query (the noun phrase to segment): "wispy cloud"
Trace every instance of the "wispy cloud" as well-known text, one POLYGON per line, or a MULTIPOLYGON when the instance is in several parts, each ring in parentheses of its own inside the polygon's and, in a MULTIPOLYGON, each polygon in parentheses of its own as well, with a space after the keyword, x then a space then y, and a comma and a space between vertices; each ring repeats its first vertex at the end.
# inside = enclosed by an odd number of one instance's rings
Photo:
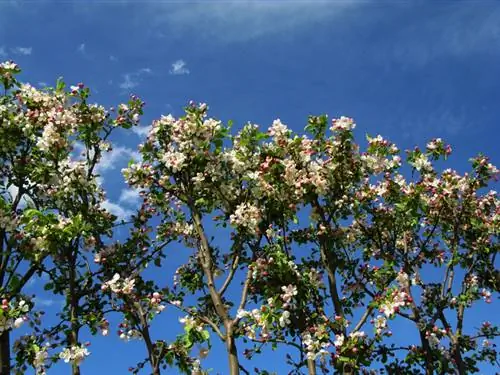
POLYGON ((331 22, 333 16, 341 15, 351 8, 367 2, 368 1, 353 0, 331 1, 326 0, 306 1, 273 1, 251 0, 235 0, 231 1, 219 1, 188 4, 190 6, 168 4, 157 2, 148 3, 145 16, 156 26, 159 34, 181 36, 191 32, 203 36, 212 41, 227 42, 240 42, 266 35, 287 32, 294 32, 307 25, 314 27, 320 20, 331 22), (166 28, 169 32, 163 32, 166 28))
MULTIPOLYGON (((433 137, 443 137, 456 135, 466 127, 466 118, 463 112, 454 112, 448 109, 443 109, 409 120, 404 120, 399 123, 402 136, 407 139, 422 139, 427 138, 432 128, 433 137)), ((468 129, 469 132, 474 129, 468 129)))
POLYGON ((130 206, 135 206, 141 199, 139 192, 140 192, 140 189, 126 188, 121 191, 121 194, 119 199, 119 203, 124 204, 130 206))
POLYGON ((475 2, 446 2, 430 7, 421 2, 392 1, 381 4, 372 0, 265 1, 259 0, 227 0, 189 4, 167 4, 160 2, 151 2, 144 7, 142 16, 151 20, 152 28, 158 37, 173 38, 202 38, 211 43, 229 43, 242 42, 267 37, 291 38, 307 30, 313 31, 320 26, 331 26, 332 43, 349 51, 350 55, 369 59, 374 62, 386 66, 390 63, 417 68, 446 57, 458 58, 482 55, 500 57, 500 7, 494 2, 484 2, 479 8, 475 2))
POLYGON ((134 88, 138 86, 142 80, 144 75, 147 75, 152 74, 152 70, 149 68, 142 68, 134 72, 126 73, 123 76, 123 81, 119 84, 119 88, 123 90, 129 90, 134 88))
POLYGON ((86 53, 86 47, 85 43, 81 43, 77 48, 77 51, 82 54, 85 55, 86 53))
POLYGON ((111 151, 103 153, 100 161, 96 169, 97 172, 102 175, 106 171, 125 167, 129 160, 133 159, 133 160, 137 161, 141 161, 141 154, 132 148, 128 148, 123 146, 114 146, 111 151))
POLYGON ((47 274, 45 273, 44 273, 40 276, 38 276, 36 275, 31 278, 30 279, 27 283, 26 286, 29 287, 27 288, 32 287, 40 282, 43 282, 48 280, 49 278, 47 274))
POLYGON ((142 138, 146 137, 149 133, 151 129, 151 125, 147 126, 136 126, 131 128, 132 132, 133 132, 142 138))
MULTIPOLYGON (((109 171, 124 168, 131 159, 135 161, 141 161, 142 157, 139 152, 131 148, 117 145, 113 146, 111 151, 105 152, 102 153, 101 158, 95 169, 96 173, 100 175, 99 182, 100 184, 104 183, 104 175, 109 171)), ((84 146, 80 143, 75 143, 72 157, 77 160, 81 160, 86 156, 81 154, 84 150, 84 146)))
POLYGON ((0 58, 3 58, 7 56, 7 54, 4 47, 2 46, 0 46, 0 58))
POLYGON ((370 25, 375 35, 370 48, 364 52, 375 61, 385 65, 390 62, 394 62, 405 67, 423 67, 430 63, 445 58, 454 58, 475 57, 479 55, 500 56, 500 8, 492 3, 479 7, 472 3, 459 2, 452 4, 441 4, 441 7, 432 8, 407 6, 400 9, 400 11, 388 12, 382 16, 378 14, 378 23, 370 25), (377 29, 382 22, 389 25, 398 25, 398 33, 380 33, 377 29))
POLYGON ((22 47, 18 46, 18 47, 11 48, 11 52, 16 55, 31 55, 32 53, 32 47, 22 47))
POLYGON ((116 203, 114 203, 108 200, 106 200, 102 203, 102 207, 106 209, 109 212, 114 215, 120 220, 124 220, 128 218, 132 215, 133 215, 133 211, 125 208, 120 205, 116 203))
POLYGON ((49 307, 53 305, 57 302, 62 302, 62 300, 57 301, 53 299, 46 299, 38 297, 33 298, 33 300, 35 304, 35 306, 49 307))
POLYGON ((180 59, 171 64, 171 67, 170 74, 175 75, 185 75, 190 74, 190 72, 188 68, 186 67, 186 63, 184 60, 180 59))

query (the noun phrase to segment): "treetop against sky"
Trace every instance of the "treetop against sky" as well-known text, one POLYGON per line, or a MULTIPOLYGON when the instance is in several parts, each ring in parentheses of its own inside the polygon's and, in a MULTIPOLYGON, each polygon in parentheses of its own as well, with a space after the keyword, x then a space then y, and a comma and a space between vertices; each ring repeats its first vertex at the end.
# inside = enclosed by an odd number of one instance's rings
POLYGON ((1 164, 0 255, 0 373, 189 373, 273 373, 315 374, 327 370, 343 373, 488 373, 497 368, 498 319, 494 319, 498 293, 498 252, 497 141, 498 24, 500 9, 495 3, 383 4, 372 2, 213 1, 208 3, 136 2, 38 3, 9 1, 0 3, 0 78, 3 87, 0 99, 1 164))

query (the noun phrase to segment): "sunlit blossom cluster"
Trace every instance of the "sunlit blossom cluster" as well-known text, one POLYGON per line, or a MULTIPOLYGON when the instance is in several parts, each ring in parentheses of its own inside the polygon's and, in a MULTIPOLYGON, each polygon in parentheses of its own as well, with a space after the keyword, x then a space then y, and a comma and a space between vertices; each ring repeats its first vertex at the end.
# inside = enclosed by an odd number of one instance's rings
POLYGON ((88 356, 90 355, 90 353, 88 349, 84 346, 76 346, 76 345, 64 349, 59 355, 59 358, 63 360, 64 362, 68 363, 72 363, 78 365, 88 356))
POLYGON ((111 280, 104 283, 101 288, 104 291, 110 290, 114 293, 119 294, 131 294, 134 288, 135 284, 135 280, 132 278, 128 278, 122 279, 120 275, 116 273, 111 280))

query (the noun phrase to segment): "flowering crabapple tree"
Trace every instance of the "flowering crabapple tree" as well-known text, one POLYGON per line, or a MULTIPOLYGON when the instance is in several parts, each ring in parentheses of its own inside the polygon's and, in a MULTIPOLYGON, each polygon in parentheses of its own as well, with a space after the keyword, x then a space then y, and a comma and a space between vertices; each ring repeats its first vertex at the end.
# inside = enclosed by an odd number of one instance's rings
MULTIPOLYGON (((153 241, 144 251, 154 252, 178 241, 194 251, 176 272, 174 286, 151 295, 149 304, 161 297, 186 313, 184 341, 187 349, 209 329, 225 344, 231 375, 244 371, 237 346, 247 341, 254 344, 242 352, 249 359, 265 346, 283 345, 297 349, 297 358, 287 354, 287 361, 298 374, 305 367, 309 374, 332 369, 346 374, 384 370, 391 373, 467 373, 477 371, 481 362, 498 363, 493 341, 499 329, 487 322, 476 328, 464 322, 465 311, 490 302, 498 288, 495 258, 498 251, 498 199, 495 192, 485 190, 499 172, 483 155, 472 159, 472 171, 463 175, 450 169, 438 171, 434 165, 449 156, 451 149, 440 139, 431 140, 423 151, 417 148, 407 153, 405 161, 396 145, 381 137, 368 137, 367 151, 361 152, 353 137, 354 121, 344 117, 329 122, 327 116, 311 116, 306 127, 307 136, 295 134, 277 119, 265 133, 249 123, 233 137, 229 127, 207 116, 207 105, 190 103, 181 119, 166 116, 155 122, 145 143, 140 148, 144 160, 123 170, 129 185, 143 190, 144 203, 140 215, 144 221, 160 222, 142 231, 155 233, 153 241), (418 341, 410 342, 408 337, 393 339, 390 327, 396 320, 411 323, 418 341), (436 284, 433 275, 441 273, 442 281, 436 284)), ((110 286, 121 282, 119 277, 109 280, 110 286)))
POLYGON ((154 281, 146 278, 145 272, 150 264, 160 267, 165 256, 163 250, 171 241, 153 247, 149 236, 153 229, 147 222, 152 216, 151 210, 146 210, 143 204, 133 219, 133 223, 128 240, 124 244, 116 243, 114 247, 105 249, 96 255, 96 261, 100 264, 102 271, 101 275, 103 299, 113 311, 120 313, 122 320, 119 324, 118 335, 125 342, 132 340, 143 340, 147 354, 146 359, 129 368, 130 372, 137 373, 147 365, 155 375, 168 366, 174 366, 183 373, 190 374, 198 367, 196 358, 190 358, 189 351, 195 342, 203 342, 209 336, 207 331, 200 334, 181 336, 173 342, 168 343, 164 340, 154 338, 155 333, 151 326, 153 319, 164 310, 172 299, 172 295, 167 288, 158 286, 154 281))
POLYGON ((128 238, 122 243, 112 240, 115 218, 103 208, 105 195, 97 180, 100 157, 110 149, 109 138, 115 128, 129 128, 138 123, 143 104, 136 96, 112 112, 89 102, 89 91, 82 83, 67 90, 61 80, 55 89, 40 90, 17 81, 18 65, 11 62, 0 64, 0 78, 5 89, 0 99, 0 187, 0 373, 24 373, 30 365, 41 375, 58 359, 71 364, 71 374, 80 374, 80 363, 91 353, 81 339, 84 332, 107 334, 110 329, 107 313, 118 312, 122 320, 118 333, 123 340, 142 339, 147 356, 130 371, 136 373, 147 367, 156 375, 167 366, 176 366, 181 373, 203 374, 202 364, 217 339, 226 350, 229 374, 249 373, 245 363, 264 350, 284 348, 290 374, 325 372, 354 373, 462 374, 478 372, 488 363, 498 366, 495 338, 500 334, 494 323, 473 321, 478 309, 489 307, 499 287, 496 257, 498 250, 499 204, 496 192, 487 190, 499 172, 484 155, 473 158, 470 172, 462 174, 444 166, 452 149, 440 139, 432 139, 423 150, 416 148, 403 155, 396 145, 380 136, 368 137, 364 151, 354 140, 354 120, 344 117, 329 121, 327 116, 310 116, 303 134, 296 134, 278 119, 265 131, 250 123, 232 135, 230 125, 209 117, 207 104, 189 103, 184 117, 165 116, 154 122, 147 139, 140 147, 142 159, 122 171, 130 186, 139 190, 143 201, 132 221, 128 238), (32 277, 44 274, 49 278, 44 289, 65 298, 57 325, 47 327, 33 300, 22 292, 32 277), (169 343, 155 332, 155 323, 168 318, 164 308, 181 313, 182 333, 169 343), (10 333, 28 320, 33 330, 15 343, 16 367, 11 369, 10 333), (168 271, 171 262, 182 263, 175 273, 168 271))
POLYGON ((345 373, 373 368, 379 360, 387 371, 418 373, 421 368, 427 373, 465 373, 478 371, 477 364, 484 361, 496 364, 496 352, 490 340, 498 335, 498 329, 487 323, 474 332, 464 333, 464 310, 482 299, 491 303, 491 290, 498 291, 496 279, 495 258, 498 251, 498 200, 495 192, 484 189, 499 172, 483 155, 472 159, 472 172, 463 176, 450 169, 438 173, 431 163, 449 155, 451 148, 438 139, 429 142, 424 153, 418 149, 409 152, 406 159, 413 181, 405 181, 402 159, 396 146, 379 136, 368 139, 368 148, 363 154, 353 142, 354 121, 347 118, 335 119, 329 128, 326 116, 310 117, 307 129, 312 135, 312 140, 305 137, 286 137, 290 132, 281 124, 275 123, 269 134, 274 135, 275 152, 267 157, 263 167, 273 170, 264 177, 269 184, 269 192, 282 201, 282 207, 303 207, 310 214, 305 221, 310 228, 290 230, 290 236, 296 243, 313 245, 312 255, 318 254, 319 269, 326 274, 333 315, 318 326, 313 326, 303 339, 309 358, 324 358, 320 363, 329 365, 345 373), (420 343, 401 347, 387 346, 389 321, 396 318, 405 319, 414 324, 420 338, 420 343), (443 283, 438 285, 425 278, 441 270, 443 283), (362 329, 369 320, 374 327, 374 334, 371 338, 362 329), (386 364, 396 350, 408 353, 402 358, 396 355, 386 364), (350 330, 347 325, 356 316, 358 320, 350 330), (329 326, 331 330, 330 343, 324 333, 329 326), (478 339, 486 339, 482 347, 476 345, 478 339))
POLYGON ((110 149, 107 139, 116 127, 129 128, 138 122, 142 109, 142 101, 133 97, 128 105, 121 105, 115 117, 101 106, 88 103, 89 90, 81 83, 67 91, 63 82, 58 80, 57 87, 40 90, 16 80, 15 75, 21 71, 14 62, 0 64, 0 76, 5 90, 0 99, 0 130, 3 141, 0 150, 0 161, 2 188, 0 203, 1 215, 0 239, 2 246, 0 273, 0 289, 2 298, 1 323, 1 374, 11 373, 9 333, 12 329, 21 325, 36 304, 21 294, 22 289, 33 275, 47 273, 48 281, 44 288, 65 296, 65 303, 60 314, 60 323, 54 327, 37 327, 41 323, 36 314, 33 322, 34 332, 23 337, 15 344, 17 359, 16 373, 24 373, 28 365, 33 366, 38 374, 44 374, 47 366, 59 358, 72 364, 72 374, 79 374, 79 363, 90 353, 79 340, 79 331, 86 325, 93 331, 103 323, 102 302, 98 299, 99 285, 94 282, 95 273, 89 266, 88 258, 105 246, 103 238, 111 236, 115 218, 102 207, 105 196, 97 181, 97 166, 102 154, 110 149), (59 354, 50 354, 49 349, 64 346, 59 354), (82 151, 81 159, 73 155, 74 147, 82 151))

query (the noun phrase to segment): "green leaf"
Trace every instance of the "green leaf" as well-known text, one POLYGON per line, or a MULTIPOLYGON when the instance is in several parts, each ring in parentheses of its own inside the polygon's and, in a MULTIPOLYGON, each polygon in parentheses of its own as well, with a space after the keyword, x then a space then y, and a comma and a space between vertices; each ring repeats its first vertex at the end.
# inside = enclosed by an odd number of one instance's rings
POLYGON ((56 91, 57 93, 61 93, 64 92, 66 86, 63 80, 63 77, 59 77, 56 82, 56 91))
POLYGON ((201 333, 201 335, 204 341, 205 339, 205 341, 209 340, 210 336, 210 334, 207 330, 203 330, 201 333))

